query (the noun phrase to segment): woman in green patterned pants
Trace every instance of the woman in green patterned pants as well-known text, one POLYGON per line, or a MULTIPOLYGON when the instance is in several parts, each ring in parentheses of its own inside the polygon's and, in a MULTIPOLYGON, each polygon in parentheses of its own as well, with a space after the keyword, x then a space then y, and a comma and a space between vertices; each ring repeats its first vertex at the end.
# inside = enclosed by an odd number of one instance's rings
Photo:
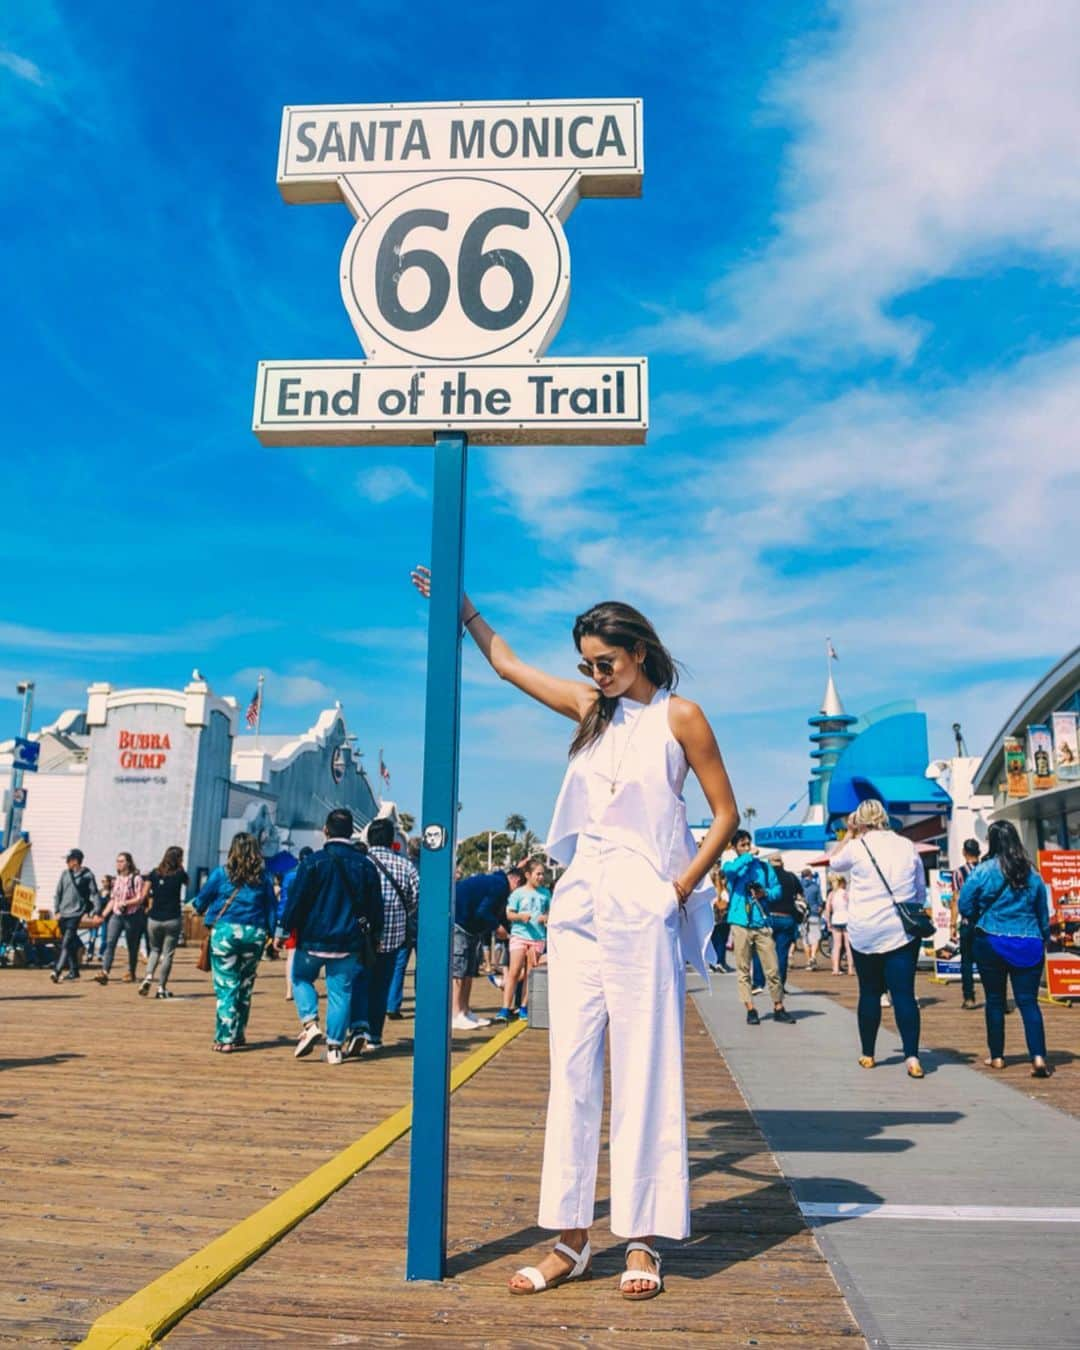
POLYGON ((245 1032, 258 965, 273 925, 277 902, 256 839, 248 833, 240 833, 233 838, 225 866, 215 869, 191 904, 211 929, 210 953, 212 978, 217 1005, 214 1050, 227 1054, 245 1044, 245 1032))

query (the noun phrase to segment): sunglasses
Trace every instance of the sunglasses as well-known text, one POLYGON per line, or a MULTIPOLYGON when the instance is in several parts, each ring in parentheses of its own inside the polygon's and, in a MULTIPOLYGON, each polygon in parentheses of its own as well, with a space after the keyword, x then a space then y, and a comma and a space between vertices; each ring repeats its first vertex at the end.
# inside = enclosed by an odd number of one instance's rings
POLYGON ((614 661, 607 658, 601 658, 594 661, 583 659, 577 666, 578 671, 587 678, 594 678, 594 673, 609 678, 614 672, 614 661))

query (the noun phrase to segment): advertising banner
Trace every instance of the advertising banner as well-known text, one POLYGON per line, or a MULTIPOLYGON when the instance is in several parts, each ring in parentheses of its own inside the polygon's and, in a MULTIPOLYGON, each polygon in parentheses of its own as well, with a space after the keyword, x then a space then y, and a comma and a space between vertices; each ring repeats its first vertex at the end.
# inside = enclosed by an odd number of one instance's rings
POLYGON ((933 945, 935 951, 948 946, 952 924, 953 874, 951 870, 943 870, 931 869, 929 876, 928 899, 930 912, 935 926, 933 945))
POLYGON ((26 922, 32 919, 35 910, 36 894, 35 889, 21 884, 15 884, 11 902, 11 914, 16 919, 26 922))
POLYGON ((1019 737, 1007 736, 1003 740, 1004 754, 1004 764, 1007 783, 1007 795, 1012 798, 1020 798, 1029 796, 1029 785, 1024 744, 1019 737))
POLYGON ((1028 743, 1028 756, 1033 772, 1033 786, 1036 791, 1048 790, 1056 786, 1056 775, 1054 769, 1054 750, 1050 726, 1046 724, 1033 724, 1028 727, 1027 737, 1028 743))
POLYGON ((1037 865, 1048 892, 1051 924, 1064 926, 1069 937, 1076 930, 1080 930, 1080 851, 1070 850, 1038 850, 1037 865))
POLYGON ((1049 953, 1046 959, 1047 991, 1051 998, 1080 998, 1080 954, 1062 953, 1049 953))
POLYGON ((1078 746, 1078 721, 1077 714, 1073 712, 1054 712, 1051 718, 1055 757, 1055 765, 1058 778, 1063 781, 1080 780, 1080 746, 1078 746))

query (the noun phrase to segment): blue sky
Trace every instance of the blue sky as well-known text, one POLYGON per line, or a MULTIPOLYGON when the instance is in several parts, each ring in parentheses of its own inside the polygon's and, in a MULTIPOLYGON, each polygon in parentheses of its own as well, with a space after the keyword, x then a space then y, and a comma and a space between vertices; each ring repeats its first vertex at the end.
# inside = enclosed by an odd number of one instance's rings
MULTIPOLYGON (((337 697, 372 765, 382 745, 401 806, 418 809, 426 617, 406 574, 429 551, 431 458, 423 449, 266 450, 248 429, 258 359, 348 358, 357 348, 337 287, 337 260, 352 221, 343 207, 285 207, 273 181, 283 104, 422 100, 633 96, 644 99, 646 174, 642 201, 583 201, 568 224, 575 281, 567 319, 549 354, 648 356, 653 425, 646 449, 483 449, 470 454, 468 583, 477 602, 524 655, 571 674, 573 614, 602 598, 626 598, 651 614, 717 729, 740 799, 768 824, 804 789, 807 723, 823 692, 825 635, 839 650, 838 684, 851 712, 911 696, 931 715, 932 753, 948 753, 954 719, 978 753, 1029 684, 1076 639, 1076 538, 1080 511, 1080 185, 1075 150, 1080 123, 1080 11, 1052 0, 802 4, 286 5, 79 5, 9 0, 0 23, 3 369, 8 528, 1 534, 0 715, 15 729, 15 679, 37 678, 41 720, 82 702, 88 682, 177 686, 197 664, 218 691, 246 701, 265 670, 267 731, 303 730, 337 697)), ((461 828, 471 832, 518 810, 542 833, 565 760, 568 724, 520 701, 466 654, 461 828)))

